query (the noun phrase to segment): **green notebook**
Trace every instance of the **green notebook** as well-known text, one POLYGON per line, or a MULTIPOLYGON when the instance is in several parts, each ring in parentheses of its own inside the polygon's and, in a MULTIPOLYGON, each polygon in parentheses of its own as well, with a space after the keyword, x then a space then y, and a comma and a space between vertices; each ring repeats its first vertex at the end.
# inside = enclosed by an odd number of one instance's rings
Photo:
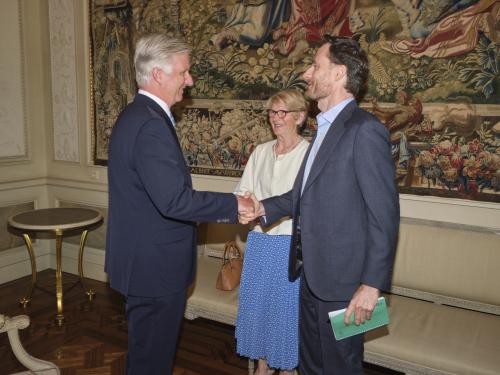
POLYGON ((351 316, 351 324, 346 326, 344 323, 344 316, 346 309, 336 310, 329 313, 329 317, 336 340, 339 340, 371 330, 387 324, 389 323, 389 317, 386 302, 384 297, 380 297, 373 312, 370 320, 366 320, 363 324, 357 325, 354 324, 354 312, 351 316))

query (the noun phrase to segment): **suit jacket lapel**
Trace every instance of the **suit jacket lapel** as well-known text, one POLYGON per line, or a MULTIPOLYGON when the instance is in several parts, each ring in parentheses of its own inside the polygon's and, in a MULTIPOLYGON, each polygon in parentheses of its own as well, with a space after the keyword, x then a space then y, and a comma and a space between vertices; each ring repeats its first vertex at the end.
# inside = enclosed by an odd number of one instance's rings
POLYGON ((175 128, 171 120, 167 114, 166 114, 160 106, 161 113, 167 124, 167 126, 176 142, 180 150, 182 150, 179 142, 177 134, 175 130, 175 128))
POLYGON ((180 143, 178 139, 177 134, 170 118, 160 106, 155 101, 148 97, 144 95, 138 94, 135 100, 142 102, 163 118, 165 121, 165 125, 171 133, 173 138, 177 144, 180 155, 184 163, 183 164, 185 168, 187 174, 189 178, 188 178, 190 185, 192 184, 190 172, 189 168, 185 160, 180 143))
POLYGON ((294 181, 293 196, 294 202, 298 202, 300 198, 304 175, 305 166, 311 150, 312 146, 313 145, 316 138, 316 134, 315 134, 309 145, 305 155, 303 159, 302 160, 301 166, 299 169, 295 182, 294 181))
POLYGON ((355 101, 352 101, 341 111, 328 130, 311 167, 308 178, 304 187, 304 193, 308 188, 320 174, 320 173, 332 152, 346 130, 346 122, 351 116, 353 111, 357 106, 355 101))
POLYGON ((144 95, 138 94, 136 98, 136 100, 144 101, 144 103, 165 120, 167 128, 168 128, 180 149, 181 149, 180 143, 179 143, 178 139, 177 134, 170 118, 169 117, 161 107, 155 101, 148 97, 144 95))

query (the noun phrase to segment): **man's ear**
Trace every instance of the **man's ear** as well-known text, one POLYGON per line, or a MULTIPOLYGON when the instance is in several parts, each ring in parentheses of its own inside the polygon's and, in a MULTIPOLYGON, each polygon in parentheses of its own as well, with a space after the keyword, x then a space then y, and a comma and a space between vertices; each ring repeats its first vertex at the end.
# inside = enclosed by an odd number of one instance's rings
POLYGON ((338 65, 335 73, 335 79, 337 80, 341 80, 345 78, 347 74, 347 69, 345 65, 338 65))
POLYGON ((155 67, 152 69, 151 76, 153 80, 153 81, 159 84, 161 83, 162 75, 164 73, 160 68, 156 67, 155 67))

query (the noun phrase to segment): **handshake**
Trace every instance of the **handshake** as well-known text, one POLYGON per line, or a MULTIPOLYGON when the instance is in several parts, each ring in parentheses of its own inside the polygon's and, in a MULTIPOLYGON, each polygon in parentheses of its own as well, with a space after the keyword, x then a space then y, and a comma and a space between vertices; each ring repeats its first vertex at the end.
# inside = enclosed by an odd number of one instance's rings
POLYGON ((242 195, 236 195, 238 203, 238 220, 240 224, 247 224, 250 222, 255 220, 259 217, 265 215, 264 206, 256 198, 253 193, 247 192, 242 195))

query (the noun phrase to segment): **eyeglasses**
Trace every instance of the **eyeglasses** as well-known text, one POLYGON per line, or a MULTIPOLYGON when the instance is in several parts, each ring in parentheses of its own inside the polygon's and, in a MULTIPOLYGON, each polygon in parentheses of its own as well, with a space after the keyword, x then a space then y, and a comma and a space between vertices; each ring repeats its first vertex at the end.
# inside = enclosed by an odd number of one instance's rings
POLYGON ((268 109, 267 112, 268 116, 271 117, 276 116, 276 115, 281 119, 285 118, 288 113, 297 112, 301 112, 297 110, 288 110, 290 111, 284 110, 277 110, 277 111, 270 109, 268 109))

